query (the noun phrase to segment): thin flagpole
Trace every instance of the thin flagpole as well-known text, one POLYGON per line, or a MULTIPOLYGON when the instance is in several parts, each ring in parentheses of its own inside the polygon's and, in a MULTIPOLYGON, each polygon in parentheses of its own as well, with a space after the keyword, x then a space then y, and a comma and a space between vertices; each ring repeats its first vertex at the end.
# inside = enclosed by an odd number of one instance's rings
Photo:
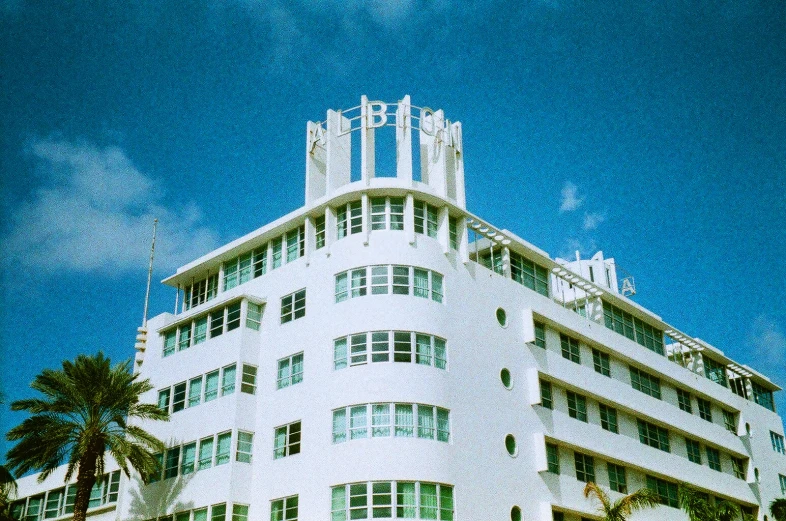
POLYGON ((153 235, 150 254, 148 274, 146 291, 143 316, 143 327, 147 327, 148 310, 150 290, 152 277, 154 256, 156 236, 158 218, 154 219, 153 231, 153 235))

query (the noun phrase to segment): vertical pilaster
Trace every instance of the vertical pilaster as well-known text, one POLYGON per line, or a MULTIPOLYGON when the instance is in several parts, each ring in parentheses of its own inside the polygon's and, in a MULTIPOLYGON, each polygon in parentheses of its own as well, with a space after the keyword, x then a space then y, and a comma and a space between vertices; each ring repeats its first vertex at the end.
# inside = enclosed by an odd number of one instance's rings
POLYGON ((349 183, 351 179, 351 142, 350 121, 339 112, 328 110, 327 115, 326 156, 326 192, 329 196, 338 188, 349 183))
POLYGON ((309 121, 307 125, 306 162, 306 186, 305 190, 306 200, 306 205, 308 205, 313 201, 318 199, 326 194, 326 139, 323 128, 320 124, 309 121))
POLYGON ((361 208, 362 230, 363 244, 367 246, 369 241, 370 225, 370 209, 368 193, 361 193, 361 208))
POLYGON ((503 246, 501 250, 502 260, 502 265, 503 275, 507 278, 511 278, 510 255, 510 251, 507 246, 503 246))
POLYGON ((443 253, 447 254, 450 250, 449 223, 449 214, 447 205, 440 208, 438 216, 438 233, 437 237, 439 242, 442 247, 443 253))
POLYGON ((442 110, 434 112, 421 112, 420 129, 421 162, 422 170, 422 181, 432 187, 439 196, 447 198, 447 186, 446 182, 447 176, 446 153, 446 141, 444 114, 442 110))
POLYGON ((305 220, 304 226, 305 238, 305 250, 304 254, 306 266, 310 264, 310 259, 311 255, 315 250, 316 241, 315 232, 314 220, 311 216, 307 216, 305 220))
POLYGON ((397 178, 404 181, 410 186, 413 180, 412 159, 412 123, 410 97, 411 96, 407 95, 399 102, 396 113, 396 152, 397 178))
POLYGON ((375 167, 375 137, 374 128, 372 124, 371 108, 366 96, 361 96, 361 179, 366 186, 368 186, 372 177, 374 177, 375 167))
POLYGON ((466 210, 465 182, 463 156, 463 141, 461 123, 457 122, 452 124, 450 129, 452 146, 452 153, 454 161, 454 169, 452 182, 455 187, 455 199, 458 206, 466 210))
POLYGON ((470 262, 468 242, 468 232, 466 218, 462 217, 458 219, 457 227, 457 231, 459 238, 459 257, 462 263, 466 264, 470 262))
POLYGON ((325 237, 326 241, 325 248, 329 255, 332 244, 336 242, 336 224, 337 218, 335 209, 329 206, 325 210, 325 237))
POLYGON ((409 192, 406 197, 404 212, 405 212, 404 219, 404 227, 407 239, 410 244, 415 244, 414 215, 414 196, 409 192))

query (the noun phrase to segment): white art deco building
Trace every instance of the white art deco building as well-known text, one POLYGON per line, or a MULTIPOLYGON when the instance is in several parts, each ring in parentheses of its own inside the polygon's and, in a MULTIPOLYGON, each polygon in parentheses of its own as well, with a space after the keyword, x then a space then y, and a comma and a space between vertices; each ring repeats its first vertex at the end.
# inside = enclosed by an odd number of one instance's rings
MULTIPOLYGON (((770 501, 786 494, 786 460, 783 422, 774 409, 773 392, 781 390, 764 375, 725 356, 721 350, 682 332, 630 299, 630 279, 618 280, 615 262, 599 253, 588 260, 558 260, 509 231, 499 229, 466 210, 461 124, 447 120, 442 112, 412 106, 408 96, 394 105, 362 99, 358 108, 327 112, 326 121, 307 124, 305 206, 182 267, 163 283, 177 289, 176 312, 155 316, 137 347, 136 370, 156 386, 145 398, 171 411, 171 422, 145 425, 167 443, 160 480, 147 486, 112 469, 94 490, 90 513, 94 519, 180 521, 413 519, 531 521, 599 519, 592 504, 581 495, 585 481, 596 481, 615 497, 647 486, 657 491, 664 505, 636 516, 636 520, 686 520, 676 503, 677 483, 686 482, 716 500, 731 500, 764 521, 770 501)), ((34 476, 22 478, 15 514, 25 521, 69 518, 74 489, 63 485, 62 472, 37 485, 34 476)))

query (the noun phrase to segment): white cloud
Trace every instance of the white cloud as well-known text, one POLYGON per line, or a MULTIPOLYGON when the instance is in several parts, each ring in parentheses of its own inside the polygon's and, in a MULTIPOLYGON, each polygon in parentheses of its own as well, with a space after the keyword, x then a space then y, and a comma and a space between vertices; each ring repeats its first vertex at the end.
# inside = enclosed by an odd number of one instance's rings
POLYGON ((765 315, 760 315, 754 320, 749 338, 749 340, 753 347, 756 360, 760 363, 766 363, 768 367, 783 368, 786 364, 786 336, 783 331, 773 319, 765 315))
POLYGON ((573 211, 580 207, 584 200, 584 199, 578 196, 578 187, 570 181, 566 181, 562 187, 561 194, 560 213, 573 211))
POLYGON ((560 250, 559 257, 566 260, 571 261, 575 260, 576 256, 576 251, 578 251, 582 259, 590 258, 590 257, 599 250, 596 243, 592 238, 584 240, 575 237, 573 238, 568 238, 560 250))
POLYGON ((72 143, 61 140, 41 140, 33 143, 30 151, 44 176, 44 185, 34 193, 30 199, 22 202, 12 216, 11 231, 4 241, 4 252, 8 259, 22 266, 48 273, 64 270, 83 272, 93 271, 115 273, 120 271, 145 269, 148 257, 154 217, 159 219, 158 237, 156 247, 156 269, 169 271, 215 248, 219 242, 217 233, 201 223, 202 217, 198 208, 190 203, 176 210, 160 204, 164 197, 163 191, 156 180, 138 171, 119 147, 100 148, 88 143, 72 143))
POLYGON ((591 213, 585 213, 584 217, 583 226, 583 230, 593 230, 597 229, 598 225, 605 220, 605 215, 597 212, 593 212, 591 213))

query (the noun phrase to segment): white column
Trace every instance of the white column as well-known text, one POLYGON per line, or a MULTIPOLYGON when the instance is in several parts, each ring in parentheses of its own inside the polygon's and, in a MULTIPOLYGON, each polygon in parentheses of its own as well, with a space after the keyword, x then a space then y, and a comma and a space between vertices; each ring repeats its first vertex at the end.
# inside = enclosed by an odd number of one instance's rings
POLYGON ((411 186, 413 178, 412 161, 412 122, 410 96, 406 95, 399 103, 396 113, 396 154, 397 178, 405 181, 411 186))
POLYGON ((334 208, 328 206, 325 210, 325 237, 326 241, 325 248, 328 255, 329 255, 332 244, 336 242, 336 212, 334 208))
POLYGON ((459 242, 459 259, 465 264, 469 263, 470 261, 468 242, 468 232, 466 218, 462 216, 458 220, 457 231, 459 242))
POLYGON ((338 188, 349 183, 351 179, 351 143, 350 122, 348 118, 342 116, 340 112, 329 110, 327 114, 326 156, 326 192, 329 196, 338 188))
POLYGON ((326 194, 326 140, 323 127, 320 124, 309 121, 307 125, 306 162, 306 184, 305 193, 306 205, 308 205, 313 201, 318 199, 326 194))
POLYGON ((443 253, 447 254, 450 250, 449 223, 449 215, 447 206, 443 206, 439 211, 438 218, 438 240, 442 247, 443 253))
POLYGON ((439 196, 447 198, 446 169, 446 135, 444 127, 444 114, 441 109, 433 113, 421 111, 420 128, 421 161, 422 171, 422 181, 434 189, 439 196))
POLYGON ((409 192, 406 197, 404 212, 404 228, 408 242, 411 244, 415 243, 414 214, 414 196, 409 192))
POLYGON ((311 254, 315 251, 315 246, 316 242, 314 221, 311 216, 306 216, 304 225, 305 231, 305 250, 304 254, 306 266, 310 264, 310 258, 311 254))
POLYGON ((368 245, 370 230, 370 209, 368 193, 361 193, 361 208, 362 230, 363 244, 368 245))

